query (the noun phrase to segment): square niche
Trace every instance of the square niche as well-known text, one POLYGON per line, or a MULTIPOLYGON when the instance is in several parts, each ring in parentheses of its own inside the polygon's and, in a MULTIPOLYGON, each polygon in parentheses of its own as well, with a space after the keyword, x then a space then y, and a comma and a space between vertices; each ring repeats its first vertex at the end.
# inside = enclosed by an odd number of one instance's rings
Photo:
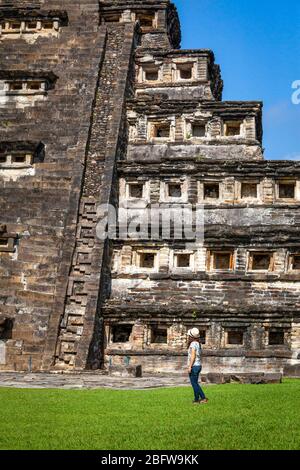
POLYGON ((296 190, 296 183, 294 182, 282 182, 278 183, 278 198, 284 200, 295 200, 296 190))
POLYGON ((256 183, 252 183, 244 182, 242 183, 241 184, 241 198, 244 199, 257 199, 258 195, 258 184, 256 183))
POLYGON ((209 182, 203 184, 203 194, 204 200, 215 200, 215 201, 219 200, 220 196, 220 187, 219 183, 209 182))
POLYGON ((249 256, 249 271, 257 271, 268 272, 272 270, 273 260, 274 255, 275 254, 271 253, 252 252, 249 256))
POLYGON ((209 271, 228 271, 233 270, 234 266, 234 255, 233 251, 211 251, 209 254, 209 271))
POLYGON ((111 328, 111 342, 114 343, 127 343, 130 341, 130 337, 132 333, 133 326, 131 325, 113 325, 111 328))
POLYGON ((238 346, 240 345, 241 347, 244 343, 244 331, 242 330, 235 329, 231 330, 228 330, 227 333, 227 345, 238 346))
POLYGON ((167 344, 168 342, 168 329, 169 328, 158 325, 156 325, 151 327, 151 344, 167 344))
POLYGON ((204 138, 206 135, 206 125, 203 123, 193 123, 191 127, 192 127, 192 137, 199 138, 204 138))
POLYGON ((168 186, 168 197, 171 198, 181 198, 182 196, 182 185, 179 183, 169 183, 168 186))
POLYGON ((181 81, 188 81, 193 79, 193 63, 184 63, 182 64, 177 64, 177 79, 181 81))
POLYGON ((227 137, 232 137, 241 136, 242 122, 243 121, 226 121, 224 127, 224 135, 227 137))
POLYGON ((142 199, 143 197, 144 189, 144 185, 141 183, 130 183, 128 184, 129 194, 129 198, 132 199, 142 199))

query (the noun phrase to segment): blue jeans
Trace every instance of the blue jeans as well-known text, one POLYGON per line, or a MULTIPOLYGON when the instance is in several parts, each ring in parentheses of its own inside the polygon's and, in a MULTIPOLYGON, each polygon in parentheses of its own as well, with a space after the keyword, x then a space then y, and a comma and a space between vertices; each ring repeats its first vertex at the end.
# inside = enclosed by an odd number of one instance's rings
POLYGON ((194 366, 192 369, 191 373, 189 375, 190 381, 194 391, 195 401, 199 401, 200 397, 202 401, 204 399, 206 398, 206 397, 201 387, 198 382, 199 382, 199 376, 202 369, 202 367, 200 366, 194 366))

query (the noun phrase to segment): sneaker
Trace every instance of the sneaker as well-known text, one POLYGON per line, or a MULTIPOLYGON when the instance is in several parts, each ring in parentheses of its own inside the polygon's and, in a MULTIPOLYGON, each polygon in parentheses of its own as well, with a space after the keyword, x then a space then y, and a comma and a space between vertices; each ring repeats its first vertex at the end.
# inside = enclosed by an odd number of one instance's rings
POLYGON ((193 404, 196 405, 200 404, 200 402, 198 399, 197 401, 195 400, 194 399, 193 404))
POLYGON ((208 403, 208 399, 206 398, 202 400, 201 399, 199 403, 202 404, 207 404, 208 403))

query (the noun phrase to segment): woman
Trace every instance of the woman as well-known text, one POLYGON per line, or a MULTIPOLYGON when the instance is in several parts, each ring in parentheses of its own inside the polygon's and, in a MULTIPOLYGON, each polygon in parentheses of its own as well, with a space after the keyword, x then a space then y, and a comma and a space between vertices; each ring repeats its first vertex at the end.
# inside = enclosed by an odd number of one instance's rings
POLYGON ((208 400, 199 384, 199 376, 202 368, 201 363, 201 356, 200 333, 196 327, 188 331, 188 370, 191 384, 193 388, 195 398, 193 404, 204 404, 208 402, 208 400))

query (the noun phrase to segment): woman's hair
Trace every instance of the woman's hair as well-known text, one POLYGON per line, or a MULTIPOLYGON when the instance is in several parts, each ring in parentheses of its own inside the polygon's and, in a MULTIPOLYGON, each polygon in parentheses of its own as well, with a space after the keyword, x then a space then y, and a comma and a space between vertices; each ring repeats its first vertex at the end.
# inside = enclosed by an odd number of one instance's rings
POLYGON ((192 342, 198 342, 201 346, 200 339, 201 338, 194 338, 190 336, 188 336, 188 347, 190 346, 192 342))

